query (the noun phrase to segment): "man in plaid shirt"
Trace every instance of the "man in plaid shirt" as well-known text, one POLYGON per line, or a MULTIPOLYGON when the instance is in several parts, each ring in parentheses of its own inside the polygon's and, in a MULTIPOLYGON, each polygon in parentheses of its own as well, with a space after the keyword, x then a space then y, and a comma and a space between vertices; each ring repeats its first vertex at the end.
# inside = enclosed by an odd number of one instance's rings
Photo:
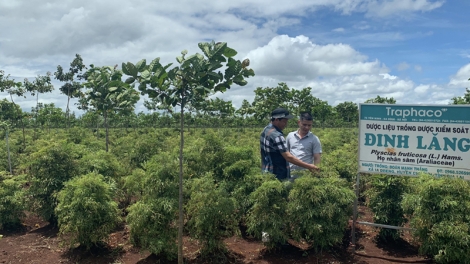
POLYGON ((286 141, 282 132, 282 131, 287 125, 289 119, 293 118, 285 108, 276 108, 271 114, 271 122, 264 129, 260 137, 260 144, 262 163, 262 171, 272 173, 280 180, 286 180, 290 179, 290 173, 289 162, 296 165, 313 171, 319 169, 315 165, 306 163, 293 156, 288 150, 286 141))

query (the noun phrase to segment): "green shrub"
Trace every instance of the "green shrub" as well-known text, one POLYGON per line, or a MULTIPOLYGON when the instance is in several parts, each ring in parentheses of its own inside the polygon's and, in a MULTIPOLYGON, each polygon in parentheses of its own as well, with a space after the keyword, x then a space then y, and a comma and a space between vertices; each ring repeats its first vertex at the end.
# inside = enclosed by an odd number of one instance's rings
POLYGON ((31 210, 37 212, 44 220, 48 221, 52 224, 56 224, 56 218, 54 210, 57 205, 57 200, 56 195, 63 187, 65 182, 78 175, 77 153, 74 145, 62 142, 57 142, 43 147, 30 155, 28 165, 30 170, 28 177, 31 185, 27 192, 31 210))
POLYGON ((24 192, 22 186, 24 183, 23 176, 12 176, 5 172, 0 172, 0 229, 5 228, 16 227, 21 224, 21 220, 24 216, 24 192))
POLYGON ((95 172, 104 176, 105 177, 117 180, 125 173, 120 163, 116 157, 112 154, 103 150, 98 150, 100 151, 86 153, 80 160, 80 174, 86 174, 91 172, 95 172))
POLYGON ((321 168, 327 167, 336 170, 340 177, 346 179, 349 183, 355 184, 358 169, 357 156, 357 141, 353 144, 345 144, 340 148, 336 149, 329 153, 322 154, 322 159, 321 168))
MULTIPOLYGON (((373 218, 375 223, 396 226, 403 226, 407 221, 401 203, 404 194, 407 190, 409 177, 378 175, 373 175, 370 184, 370 189, 366 192, 369 199, 369 206, 375 216, 373 218)), ((380 228, 378 235, 378 239, 384 242, 390 242, 397 241, 400 237, 401 233, 399 230, 386 228, 380 228)))
POLYGON ((461 179, 441 178, 435 178, 429 175, 421 175, 419 181, 415 186, 416 194, 405 195, 403 201, 403 205, 405 212, 412 213, 411 226, 417 230, 413 233, 421 243, 420 252, 427 255, 432 255, 438 263, 470 263, 470 218, 470 182, 461 179))
POLYGON ((265 174, 265 177, 269 177, 269 180, 263 182, 261 186, 256 189, 250 196, 252 206, 249 210, 246 220, 246 224, 248 228, 248 232, 253 234, 258 238, 262 238, 262 232, 268 232, 270 241, 266 244, 268 248, 273 248, 278 243, 284 243, 288 238, 288 231, 285 225, 288 220, 286 216, 287 202, 288 191, 285 184, 276 179, 273 174, 265 174))
POLYGON ((309 243, 313 243, 314 248, 318 249, 322 249, 341 242, 345 231, 348 225, 348 221, 352 213, 352 207, 355 196, 354 192, 351 190, 347 181, 336 177, 330 177, 318 178, 306 175, 296 179, 289 194, 287 208, 287 220, 292 231, 292 236, 295 240, 299 241, 303 239, 309 243))
POLYGON ((151 252, 157 255, 162 255, 168 259, 174 259, 177 255, 177 243, 176 245, 178 206, 178 162, 175 156, 163 152, 161 155, 155 155, 148 161, 144 163, 144 170, 135 170, 132 175, 126 177, 125 185, 129 192, 134 193, 139 192, 136 197, 140 199, 128 208, 127 222, 130 228, 130 237, 133 244, 151 252))
POLYGON ((238 225, 238 221, 235 217, 235 201, 233 197, 229 197, 228 193, 222 188, 216 186, 214 178, 209 172, 203 177, 195 179, 191 182, 191 197, 186 205, 188 221, 188 227, 190 235, 202 242, 201 254, 204 256, 213 255, 211 256, 225 255, 226 249, 222 239, 233 234, 238 225))
POLYGON ((106 183, 103 176, 95 173, 90 173, 70 180, 66 183, 64 189, 58 193, 58 204, 55 210, 57 215, 60 232, 66 237, 71 247, 77 242, 88 249, 106 238, 120 221, 120 213, 116 204, 113 200, 115 190, 114 187, 106 183))

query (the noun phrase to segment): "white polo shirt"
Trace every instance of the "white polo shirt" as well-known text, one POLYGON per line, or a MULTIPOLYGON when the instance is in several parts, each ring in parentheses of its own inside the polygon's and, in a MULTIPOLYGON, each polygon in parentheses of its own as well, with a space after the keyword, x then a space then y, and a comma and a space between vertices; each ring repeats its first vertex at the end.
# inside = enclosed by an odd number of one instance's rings
MULTIPOLYGON (((294 132, 290 132, 286 138, 287 145, 289 152, 299 159, 306 163, 313 164, 314 158, 313 154, 322 153, 321 143, 318 137, 309 131, 307 135, 302 138, 301 139, 298 130, 294 132)), ((290 170, 301 170, 305 168, 290 163, 290 170)))

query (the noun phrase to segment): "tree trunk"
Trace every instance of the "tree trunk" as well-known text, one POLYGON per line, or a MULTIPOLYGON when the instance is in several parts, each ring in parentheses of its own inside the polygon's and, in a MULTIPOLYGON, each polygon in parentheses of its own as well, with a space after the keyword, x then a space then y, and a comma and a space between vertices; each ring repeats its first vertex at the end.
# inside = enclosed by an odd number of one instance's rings
MULTIPOLYGON (((26 148, 25 141, 26 143, 25 136, 25 130, 24 123, 21 116, 20 117, 20 122, 22 126, 23 140, 23 147, 24 149, 26 148)), ((15 115, 16 113, 16 109, 15 104, 13 100, 12 94, 10 94, 11 100, 13 104, 13 108, 15 109, 15 115)))
POLYGON ((107 112, 105 110, 104 112, 104 117, 105 133, 106 135, 105 136, 106 140, 105 138, 106 144, 106 152, 108 152, 108 146, 109 142, 108 131, 107 116, 107 112))
POLYGON ((180 132, 180 141, 179 164, 179 211, 178 234, 178 264, 183 264, 184 257, 183 252, 183 225, 184 227, 183 220, 183 158, 184 136, 184 102, 183 104, 184 97, 184 93, 181 98, 182 100, 181 107, 180 132))
POLYGON ((38 96, 39 92, 37 92, 37 97, 36 112, 34 128, 34 132, 33 139, 34 140, 36 139, 37 127, 37 121, 39 108, 38 107, 38 96))
MULTIPOLYGON (((68 91, 68 98, 66 112, 66 123, 67 121, 66 127, 67 129, 70 128, 69 112, 70 111, 69 108, 70 95, 70 91, 68 91)), ((70 88, 67 89, 70 90, 70 88)))
POLYGON ((6 141, 7 145, 8 161, 10 174, 14 174, 12 172, 11 159, 10 155, 9 140, 9 129, 7 126, 6 131, 6 141))

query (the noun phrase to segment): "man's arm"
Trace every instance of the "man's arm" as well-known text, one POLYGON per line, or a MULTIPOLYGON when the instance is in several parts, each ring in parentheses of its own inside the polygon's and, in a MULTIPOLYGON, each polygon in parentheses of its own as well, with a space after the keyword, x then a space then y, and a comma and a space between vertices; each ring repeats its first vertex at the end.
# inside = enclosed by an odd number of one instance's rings
POLYGON ((314 164, 317 165, 319 165, 321 162, 321 153, 317 153, 313 155, 314 160, 314 164))
POLYGON ((289 162, 295 165, 311 170, 317 170, 319 169, 316 165, 307 163, 304 162, 294 156, 288 151, 284 152, 282 152, 281 155, 289 162))

